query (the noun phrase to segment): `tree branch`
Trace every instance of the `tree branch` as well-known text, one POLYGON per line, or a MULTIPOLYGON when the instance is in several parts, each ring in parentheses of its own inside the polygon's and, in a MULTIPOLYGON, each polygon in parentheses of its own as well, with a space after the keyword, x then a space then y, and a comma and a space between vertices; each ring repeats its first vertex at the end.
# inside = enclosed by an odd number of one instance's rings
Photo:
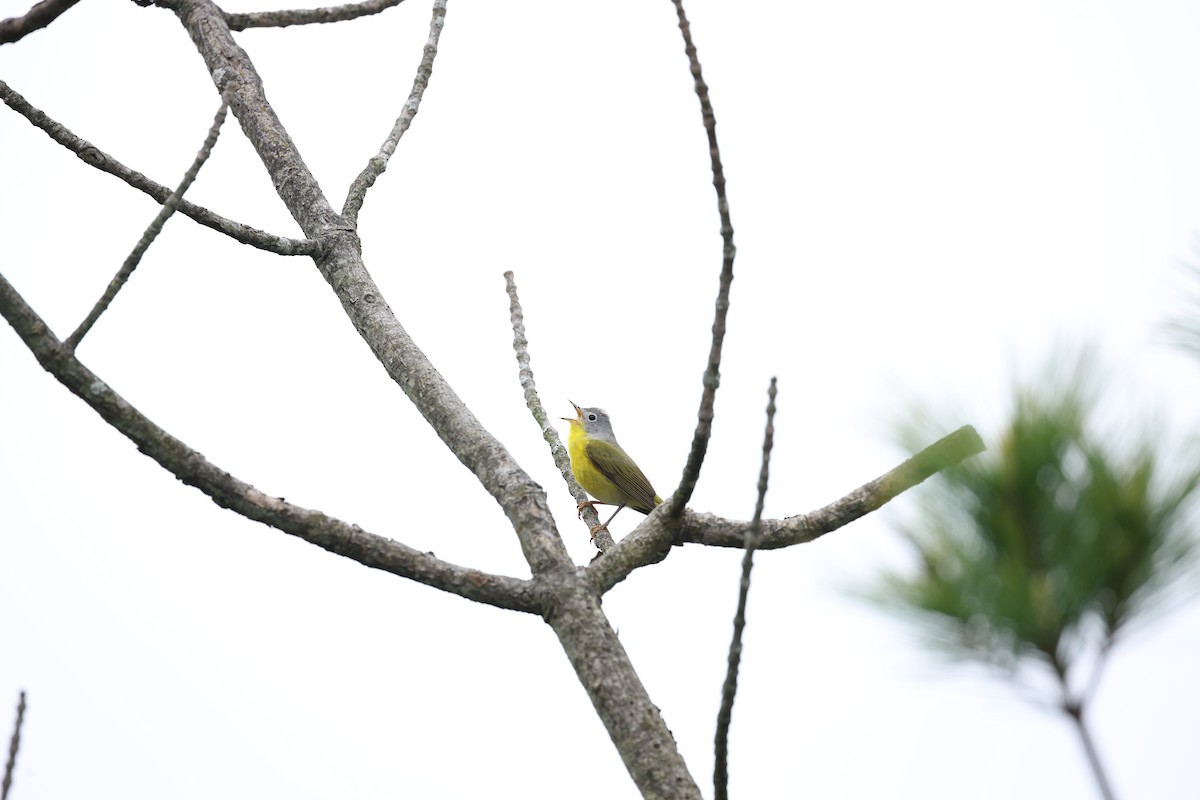
POLYGON ((762 459, 755 510, 746 538, 739 589, 737 610, 735 614, 733 634, 729 651, 727 673, 723 687, 715 737, 714 792, 716 800, 728 800, 728 735, 737 688, 738 674, 742 649, 742 641, 746 620, 746 608, 753 564, 753 554, 761 521, 769 478, 770 455, 773 445, 776 381, 773 376, 768 392, 767 419, 764 435, 762 459))
POLYGON ((0 781, 0 800, 6 800, 12 783, 15 766, 20 744, 20 736, 26 705, 26 698, 24 690, 19 692, 19 699, 16 718, 11 738, 9 752, 2 781, 0 781))
POLYGON ((180 0, 176 12, 191 36, 219 90, 229 93, 230 105, 267 170, 281 199, 309 238, 323 242, 316 264, 338 297, 347 316, 388 373, 455 456, 469 469, 504 511, 513 526, 533 574, 574 569, 558 535, 543 491, 479 422, 396 319, 362 261, 360 243, 352 228, 333 210, 266 97, 260 78, 249 56, 232 38, 221 11, 209 0, 180 0))
POLYGON ((34 5, 26 14, 20 17, 8 18, 0 21, 0 44, 12 43, 35 31, 46 27, 80 0, 43 0, 34 5))
POLYGON ((644 798, 660 800, 701 800, 701 795, 658 708, 649 698, 620 641, 601 608, 599 597, 573 572, 553 588, 553 606, 546 618, 558 637, 577 675, 605 726, 627 769, 644 798))
POLYGON ((433 62, 437 54, 438 43, 444 24, 446 9, 446 0, 434 0, 430 31, 409 97, 378 154, 372 158, 350 187, 342 212, 347 221, 357 228, 357 220, 367 191, 387 168, 388 161, 395 151, 400 139, 409 127, 419 108, 420 103, 431 76, 433 62))
POLYGON ((457 595, 494 606, 531 613, 544 613, 541 595, 530 581, 495 575, 455 565, 314 510, 307 509, 266 494, 217 467, 187 445, 153 423, 82 364, 60 342, 4 277, 0 274, 0 315, 4 316, 44 368, 146 454, 186 484, 198 488, 221 506, 375 569, 395 574, 457 595))
POLYGON ((230 30, 239 31, 251 28, 276 27, 285 27, 297 25, 331 23, 350 20, 379 13, 400 4, 404 0, 368 0, 364 2, 312 9, 300 9, 236 14, 232 13, 225 15, 230 30))
POLYGON ((1067 703, 1062 708, 1070 719, 1080 739, 1101 796, 1105 800, 1115 800, 1115 794, 1087 725, 1083 717, 1083 707, 1078 704, 1067 703))
MULTIPOLYGON (((163 204, 170 198, 172 190, 127 167, 34 107, 22 96, 0 79, 0 98, 12 109, 23 116, 58 143, 74 153, 87 164, 116 177, 163 204)), ((229 219, 186 200, 181 200, 177 210, 203 225, 226 235, 244 244, 281 255, 315 255, 320 248, 316 241, 291 239, 267 233, 229 219)))
MULTIPOLYGON (((759 550, 776 549, 810 542, 866 515, 940 471, 984 451, 983 442, 972 426, 963 426, 883 475, 867 483, 831 504, 805 515, 763 520, 755 548, 759 550)), ((656 511, 606 555, 585 569, 589 581, 598 592, 606 592, 636 569, 663 560, 669 551, 672 541, 723 547, 743 548, 750 529, 750 522, 722 518, 711 514, 688 511, 677 524, 656 511)))
POLYGON ((174 214, 183 195, 195 180, 199 171, 210 155, 226 116, 228 105, 223 100, 203 144, 192 165, 185 174, 179 185, 167 200, 123 264, 91 311, 78 327, 63 343, 66 349, 74 353, 79 343, 95 324, 127 281, 149 247, 157 237, 168 219, 174 214))
MULTIPOLYGON (((567 449, 563 446, 557 430, 551 423, 538 395, 531 366, 523 320, 523 313, 518 296, 513 271, 506 271, 504 275, 506 282, 506 290, 510 299, 510 319, 514 334, 513 346, 519 367, 519 381, 524 390, 526 404, 542 432, 543 437, 550 447, 552 457, 577 504, 588 500, 587 495, 575 479, 567 449)), ((592 541, 601 552, 606 552, 616 544, 608 530, 602 530, 592 536, 592 541)), ((588 505, 583 511, 585 523, 591 528, 599 526, 599 517, 594 508, 588 505)))
POLYGON ((716 191, 723 244, 723 260, 712 328, 712 341, 707 365, 703 377, 703 390, 698 415, 698 422, 679 487, 667 501, 668 513, 673 519, 679 519, 696 486, 711 434, 716 390, 719 385, 720 366, 736 249, 734 245, 730 211, 725 189, 725 180, 715 128, 715 116, 691 34, 689 25, 681 0, 673 0, 702 112, 703 124, 708 138, 713 182, 716 191))
MULTIPOLYGON (((459 593, 501 606, 541 613, 553 629, 637 786, 645 797, 699 798, 700 794, 669 732, 601 609, 599 597, 571 562, 559 537, 543 491, 470 412, 397 321, 362 262, 360 244, 352 227, 333 210, 269 103, 252 61, 233 39, 220 9, 209 0, 169 0, 267 171, 278 194, 306 236, 321 246, 312 253, 316 264, 337 295, 351 321, 387 371, 451 451, 469 469, 503 509, 512 524, 534 576, 529 582, 461 569, 263 493, 227 475, 144 418, 68 353, 5 281, 0 277, 0 307, 42 364, 114 426, 134 434, 140 447, 187 481, 212 493, 218 502, 251 519, 264 521, 332 550, 343 549, 365 565, 376 566, 387 556, 404 576, 434 566, 458 571, 444 579, 459 593)), ((420 573, 415 577, 435 586, 439 579, 420 573)))
POLYGON ((199 49, 219 89, 231 91, 231 107, 267 169, 281 198, 307 235, 324 243, 316 264, 338 296, 348 317, 388 372, 455 456, 467 466, 508 515, 534 576, 533 583, 547 592, 545 619, 551 625, 631 775, 645 797, 699 797, 699 792, 666 726, 600 608, 599 597, 575 569, 558 534, 543 491, 474 417, 392 314, 362 262, 358 239, 349 225, 334 213, 266 98, 260 80, 247 54, 233 41, 220 10, 208 0, 179 0, 177 13, 199 49))

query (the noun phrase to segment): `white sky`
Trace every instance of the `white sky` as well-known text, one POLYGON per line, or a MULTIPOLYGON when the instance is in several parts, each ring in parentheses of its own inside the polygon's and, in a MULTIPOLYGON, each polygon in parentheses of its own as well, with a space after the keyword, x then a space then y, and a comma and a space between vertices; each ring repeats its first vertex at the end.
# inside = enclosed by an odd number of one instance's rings
MULTIPOLYGON (((781 385, 769 516, 808 512, 897 464, 889 427, 916 398, 992 435, 1004 416, 1012 375, 1035 372, 1058 342, 1099 341, 1112 375, 1114 433, 1154 420, 1176 442, 1195 430, 1200 364, 1161 343, 1200 221, 1200 6, 1189 2, 863 2, 688 5, 716 112, 739 251, 715 438, 692 507, 745 519, 752 511, 767 379, 781 385)), ((399 797, 636 797, 635 789, 548 628, 537 618, 489 609, 368 569, 226 512, 164 472, 48 376, 7 329, 0 331, 0 731, 21 687, 30 695, 14 798, 399 797)), ((707 150, 670 2, 508 4, 452 0, 430 88, 416 120, 360 216, 365 259, 391 306, 457 391, 547 491, 569 550, 583 564, 593 552, 518 387, 501 272, 516 270, 542 402, 565 416, 571 399, 610 410, 620 439, 665 496, 677 482, 694 423, 721 253, 707 150)), ((310 261, 259 254, 177 216, 79 352, 82 359, 130 402, 223 468, 261 488, 466 565, 520 576, 528 573, 504 517, 373 361, 310 261)), ((734 797, 1090 798, 1096 796, 1071 728, 980 670, 943 665, 897 623, 846 594, 882 567, 907 563, 893 525, 914 508, 910 497, 817 543, 758 557, 730 761, 734 797)), ((0 76, 47 113, 130 166, 173 186, 198 150, 219 101, 189 40, 169 11, 87 0, 43 32, 0 49, 0 76)), ((152 201, 78 161, 7 109, 0 109, 0 268, 62 337, 84 316, 157 210, 152 201)), ((429 6, 412 0, 383 16, 339 25, 239 33, 304 157, 336 207, 405 101, 428 29, 429 6)), ((607 594, 604 605, 703 790, 711 794, 712 741, 741 553, 687 546, 607 594)), ((1121 798, 1193 798, 1200 789, 1200 608, 1195 603, 1134 635, 1115 652, 1092 709, 1095 734, 1121 798)), ((298 234, 232 119, 188 198, 281 235, 298 234)), ((0 17, 24 13, 26 0, 0 0, 0 17)), ((639 519, 627 511, 612 526, 620 537, 639 519)))

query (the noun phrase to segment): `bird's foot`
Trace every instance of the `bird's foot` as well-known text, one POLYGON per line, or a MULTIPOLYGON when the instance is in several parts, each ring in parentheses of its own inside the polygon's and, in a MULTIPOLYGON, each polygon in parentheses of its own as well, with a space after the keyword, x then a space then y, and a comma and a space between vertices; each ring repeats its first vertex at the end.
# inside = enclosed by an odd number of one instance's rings
POLYGON ((607 524, 602 524, 591 527, 591 536, 588 542, 593 542, 595 538, 601 531, 607 532, 607 524))
POLYGON ((577 504, 577 514, 578 518, 582 518, 582 513, 585 508, 590 508, 595 512, 595 506, 599 504, 604 504, 597 501, 584 501, 577 504))

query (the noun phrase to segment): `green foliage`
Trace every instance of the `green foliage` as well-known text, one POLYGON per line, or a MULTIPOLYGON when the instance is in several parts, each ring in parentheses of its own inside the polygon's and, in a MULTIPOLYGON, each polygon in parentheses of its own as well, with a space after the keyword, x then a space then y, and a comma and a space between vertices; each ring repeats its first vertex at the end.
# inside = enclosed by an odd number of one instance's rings
POLYGON ((1030 659, 1049 665, 1067 691, 1067 674, 1082 655, 1097 647, 1092 656, 1102 656, 1122 630, 1149 608, 1184 574, 1194 576, 1195 539, 1187 530, 1200 479, 1200 466, 1169 470, 1148 438, 1120 452, 1099 442, 1089 426, 1096 419, 1089 358, 1080 357, 1077 368, 1044 380, 1042 389, 1019 391, 1011 423, 988 452, 944 474, 923 497, 918 521, 904 530, 919 555, 919 567, 913 575, 888 574, 874 596, 888 607, 914 615, 925 624, 935 643, 951 654, 1013 668, 1030 659))
MULTIPOLYGON (((1200 356, 1200 265, 1190 263, 1183 266, 1187 286, 1180 286, 1179 293, 1182 299, 1181 308, 1165 323, 1165 329, 1168 339, 1181 348, 1196 356, 1200 356)), ((1193 247, 1200 254, 1200 238, 1193 247)))

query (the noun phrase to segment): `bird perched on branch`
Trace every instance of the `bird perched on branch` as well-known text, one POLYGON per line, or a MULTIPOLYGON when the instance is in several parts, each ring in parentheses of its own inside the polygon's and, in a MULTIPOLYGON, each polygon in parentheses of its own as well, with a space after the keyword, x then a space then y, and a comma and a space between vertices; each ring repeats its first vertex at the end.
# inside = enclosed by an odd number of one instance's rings
POLYGON ((591 529, 592 537, 604 530, 620 510, 627 506, 646 515, 662 501, 642 471, 616 440, 608 414, 600 408, 582 408, 572 402, 577 418, 562 418, 570 423, 568 446, 573 474, 584 490, 597 500, 581 502, 577 508, 580 515, 585 507, 603 504, 619 506, 606 522, 591 529))

